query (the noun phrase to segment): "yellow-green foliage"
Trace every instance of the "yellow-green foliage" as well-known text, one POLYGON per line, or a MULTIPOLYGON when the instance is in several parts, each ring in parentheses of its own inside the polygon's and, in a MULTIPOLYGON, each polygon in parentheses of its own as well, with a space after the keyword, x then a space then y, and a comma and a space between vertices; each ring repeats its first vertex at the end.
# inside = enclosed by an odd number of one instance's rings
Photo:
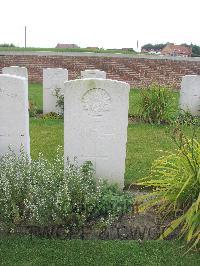
POLYGON ((170 215, 174 214, 175 219, 171 223, 170 227, 162 234, 161 238, 165 238, 179 226, 181 226, 180 236, 185 236, 188 243, 197 246, 200 238, 200 144, 195 138, 189 139, 180 132, 176 131, 176 141, 178 145, 178 150, 174 153, 169 153, 154 162, 149 176, 139 181, 138 184, 145 186, 152 187, 153 191, 140 198, 143 202, 141 206, 143 210, 153 206, 157 206, 160 213, 170 215))

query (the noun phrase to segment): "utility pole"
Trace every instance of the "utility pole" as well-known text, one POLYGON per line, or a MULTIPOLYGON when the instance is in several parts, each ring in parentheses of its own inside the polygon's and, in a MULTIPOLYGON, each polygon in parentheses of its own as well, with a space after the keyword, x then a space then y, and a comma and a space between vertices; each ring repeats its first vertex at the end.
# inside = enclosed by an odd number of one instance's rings
POLYGON ((25 49, 26 47, 26 25, 25 27, 25 49))
POLYGON ((138 51, 139 47, 139 40, 137 40, 137 52, 140 52, 138 51))

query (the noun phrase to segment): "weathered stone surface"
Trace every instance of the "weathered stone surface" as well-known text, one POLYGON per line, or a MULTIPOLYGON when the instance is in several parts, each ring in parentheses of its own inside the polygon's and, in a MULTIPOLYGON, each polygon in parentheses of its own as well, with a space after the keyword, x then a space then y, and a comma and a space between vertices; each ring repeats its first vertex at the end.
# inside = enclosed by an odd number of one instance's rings
POLYGON ((196 116, 200 116, 200 75, 187 75, 182 78, 180 97, 180 108, 184 111, 189 111, 192 115, 196 116))
POLYGON ((57 98, 55 94, 55 90, 58 89, 60 90, 60 94, 62 94, 63 96, 64 82, 69 79, 68 78, 68 71, 67 69, 57 68, 45 68, 47 69, 43 69, 43 114, 52 112, 61 113, 61 109, 57 106, 56 107, 57 102, 57 98))
POLYGON ((8 67, 4 67, 2 70, 2 74, 7 74, 14 75, 26 78, 28 79, 28 72, 26 67, 12 66, 8 67))
POLYGON ((113 183, 118 183, 120 187, 124 187, 124 178, 127 136, 129 87, 127 83, 112 80, 98 79, 85 79, 79 80, 65 82, 65 86, 64 95, 65 99, 64 112, 64 139, 65 159, 69 158, 72 162, 75 156, 80 165, 86 161, 91 161, 95 169, 97 178, 104 178, 113 183))
POLYGON ((101 71, 97 69, 90 69, 92 70, 87 70, 81 71, 81 77, 82 79, 87 78, 99 78, 106 79, 106 73, 105 71, 101 71))
POLYGON ((30 148, 29 125, 28 98, 28 83, 26 78, 14 76, 13 75, 1 74, 0 77, 0 157, 7 152, 9 147, 18 154, 23 145, 24 151, 30 156, 30 148))

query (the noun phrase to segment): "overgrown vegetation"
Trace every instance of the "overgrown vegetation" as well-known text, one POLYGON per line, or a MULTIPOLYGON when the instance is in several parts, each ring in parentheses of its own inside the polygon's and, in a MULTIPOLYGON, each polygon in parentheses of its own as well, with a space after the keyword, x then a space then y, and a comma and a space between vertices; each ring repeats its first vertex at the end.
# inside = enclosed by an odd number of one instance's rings
POLYGON ((76 163, 66 162, 66 167, 64 167, 64 157, 59 152, 55 158, 51 163, 40 154, 37 160, 30 160, 23 152, 18 156, 11 151, 0 159, 0 225, 10 230, 14 230, 16 226, 22 225, 25 226, 37 226, 41 227, 48 226, 62 226, 68 231, 78 230, 92 220, 96 221, 100 219, 108 219, 116 217, 131 210, 133 202, 133 197, 127 192, 123 193, 117 186, 109 184, 102 180, 96 181, 91 163, 87 162, 81 166, 76 163))
POLYGON ((200 159, 200 144, 194 135, 190 138, 184 135, 179 126, 174 132, 173 138, 178 148, 175 152, 170 152, 159 159, 155 160, 152 166, 150 175, 149 176, 138 181, 136 184, 151 188, 154 190, 140 198, 142 201, 142 209, 147 209, 155 206, 160 214, 165 217, 174 217, 170 225, 160 237, 164 238, 171 234, 174 230, 180 227, 180 235, 186 238, 191 247, 196 247, 199 245, 200 235, 200 159))
POLYGON ((173 95, 169 88, 155 84, 154 84, 149 87, 149 88, 141 90, 141 105, 140 114, 141 120, 152 124, 156 123, 157 124, 161 124, 167 122, 169 122, 171 117, 174 112, 172 104, 173 100, 173 95))

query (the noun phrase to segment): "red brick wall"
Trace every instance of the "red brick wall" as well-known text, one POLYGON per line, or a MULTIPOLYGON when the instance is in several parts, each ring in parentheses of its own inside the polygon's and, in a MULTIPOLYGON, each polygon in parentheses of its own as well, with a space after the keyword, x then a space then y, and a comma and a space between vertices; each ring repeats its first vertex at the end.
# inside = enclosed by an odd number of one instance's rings
POLYGON ((192 59, 182 59, 178 60, 161 58, 148 58, 130 57, 102 55, 98 56, 90 55, 81 56, 80 53, 76 55, 72 53, 66 55, 57 53, 52 53, 52 55, 45 55, 37 53, 26 54, 24 53, 12 53, 14 54, 0 52, 0 72, 3 67, 14 65, 28 67, 29 79, 30 82, 42 82, 42 69, 49 67, 59 67, 68 69, 69 73, 69 79, 74 79, 80 76, 80 71, 87 69, 98 69, 106 71, 107 75, 107 78, 119 80, 128 82, 133 87, 143 87, 154 82, 161 84, 169 85, 175 88, 180 88, 180 84, 182 76, 190 74, 196 74, 200 75, 200 60, 192 59))

